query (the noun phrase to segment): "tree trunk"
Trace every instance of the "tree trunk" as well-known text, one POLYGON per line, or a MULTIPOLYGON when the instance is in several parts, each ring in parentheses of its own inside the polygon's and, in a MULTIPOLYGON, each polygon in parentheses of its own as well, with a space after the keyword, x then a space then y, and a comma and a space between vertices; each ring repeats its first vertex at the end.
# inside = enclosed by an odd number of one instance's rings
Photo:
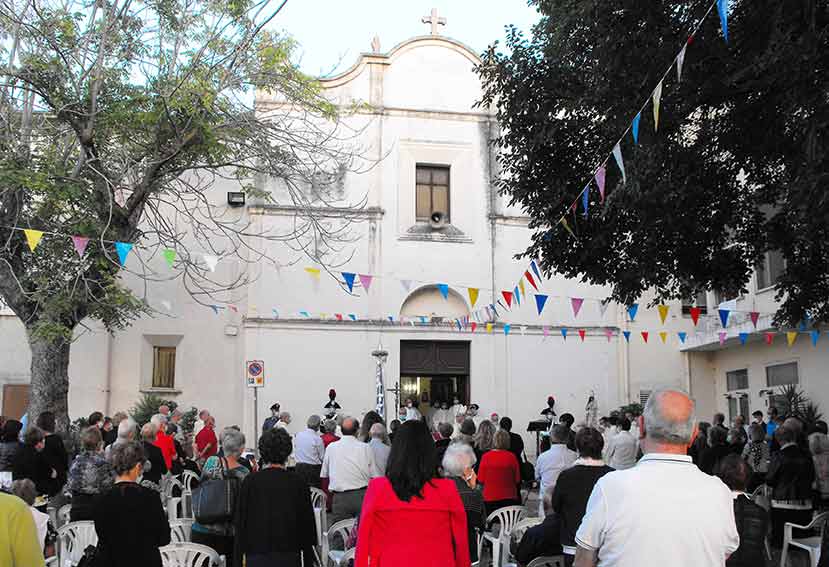
POLYGON ((29 425, 34 424, 38 415, 45 411, 50 411, 54 413, 56 420, 56 431, 64 436, 69 430, 68 399, 69 380, 68 375, 71 341, 61 337, 49 338, 34 335, 31 329, 27 329, 28 338, 31 352, 31 390, 28 411, 29 425))

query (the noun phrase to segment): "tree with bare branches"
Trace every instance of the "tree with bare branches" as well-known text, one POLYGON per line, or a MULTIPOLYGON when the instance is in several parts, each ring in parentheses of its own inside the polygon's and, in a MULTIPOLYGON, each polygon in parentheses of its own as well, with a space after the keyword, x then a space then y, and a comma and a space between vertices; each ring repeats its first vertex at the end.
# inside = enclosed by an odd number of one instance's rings
POLYGON ((109 332, 116 332, 153 308, 125 284, 115 242, 135 245, 132 274, 147 281, 177 277, 198 302, 212 303, 215 295, 247 284, 247 269, 228 282, 214 274, 216 258, 248 263, 275 261, 276 241, 325 266, 333 266, 350 234, 347 220, 334 223, 316 212, 332 207, 355 208, 363 204, 342 202, 342 176, 362 167, 353 143, 357 135, 342 126, 340 109, 322 96, 320 86, 292 64, 293 40, 267 29, 286 2, 234 0, 159 0, 149 3, 126 0, 4 0, 0 6, 1 49, 5 58, 0 95, 0 296, 24 323, 32 355, 30 416, 48 410, 57 413, 60 431, 68 427, 67 400, 69 355, 73 337, 85 319, 100 321, 109 332), (274 202, 295 212, 290 228, 281 234, 263 233, 243 218, 217 214, 209 192, 218 180, 232 179, 250 198, 274 202), (46 236, 35 250, 30 250, 22 228, 43 231, 46 236), (279 102, 260 112, 253 107, 254 91, 279 102), (161 274, 151 267, 153 257, 164 254, 173 271, 161 274), (67 235, 89 238, 88 247, 79 255, 67 235))

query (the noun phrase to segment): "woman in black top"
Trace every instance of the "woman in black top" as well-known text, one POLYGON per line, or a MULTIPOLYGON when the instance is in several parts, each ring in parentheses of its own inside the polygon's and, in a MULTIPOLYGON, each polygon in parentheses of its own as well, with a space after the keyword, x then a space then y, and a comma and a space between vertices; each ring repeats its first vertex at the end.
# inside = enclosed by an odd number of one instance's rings
POLYGON ((67 476, 69 464, 68 457, 63 441, 60 436, 55 433, 56 426, 55 417, 52 412, 43 412, 38 416, 36 424, 43 432, 45 436, 44 440, 45 444, 41 457, 45 462, 49 469, 55 471, 55 477, 47 479, 47 495, 51 497, 60 492, 67 481, 67 476))
POLYGON ((0 437, 0 472, 12 472, 18 454, 22 448, 22 444, 19 440, 19 435, 22 428, 22 424, 19 420, 9 419, 3 425, 2 434, 0 437))
POLYGON ((94 513, 95 528, 98 536, 98 550, 95 567, 162 567, 162 562, 158 548, 170 543, 170 526, 157 493, 137 484, 136 480, 141 474, 146 458, 142 445, 138 441, 112 445, 110 459, 117 475, 116 484, 97 504, 94 513))
POLYGON ((470 446, 464 443, 452 443, 446 449, 441 461, 444 477, 452 479, 455 483, 466 513, 470 559, 473 563, 478 561, 477 542, 479 532, 484 533, 486 516, 482 492, 477 487, 477 479, 474 467, 476 460, 476 454, 470 446))
POLYGON ((247 567, 301 567, 301 552, 306 566, 314 565, 313 547, 316 543, 316 528, 308 483, 294 472, 286 470, 285 463, 293 449, 291 436, 282 428, 274 428, 265 432, 259 440, 259 450, 264 467, 260 471, 247 476, 242 484, 236 509, 234 566, 241 567, 245 558, 247 567))
POLYGON ((38 427, 32 427, 25 434, 23 447, 17 455, 13 469, 13 480, 28 478, 35 483, 38 494, 43 495, 47 494, 50 487, 50 481, 55 479, 57 473, 51 469, 41 455, 45 445, 43 432, 38 427))
POLYGON ((746 484, 751 474, 751 470, 746 462, 739 455, 730 455, 721 460, 718 476, 734 492, 734 511, 736 527, 739 534, 739 547, 726 561, 726 567, 752 567, 765 565, 765 539, 768 532, 769 520, 768 512, 756 504, 745 494, 746 484))

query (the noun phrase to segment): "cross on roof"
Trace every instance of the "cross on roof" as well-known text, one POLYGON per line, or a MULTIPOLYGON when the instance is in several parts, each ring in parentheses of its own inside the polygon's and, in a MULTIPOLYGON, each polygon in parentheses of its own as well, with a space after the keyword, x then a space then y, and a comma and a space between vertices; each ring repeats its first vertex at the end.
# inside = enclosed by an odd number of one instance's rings
POLYGON ((446 25, 446 18, 438 17, 438 12, 436 8, 433 8, 431 11, 430 16, 422 18, 422 23, 429 24, 431 25, 431 35, 439 35, 438 26, 441 25, 446 25))

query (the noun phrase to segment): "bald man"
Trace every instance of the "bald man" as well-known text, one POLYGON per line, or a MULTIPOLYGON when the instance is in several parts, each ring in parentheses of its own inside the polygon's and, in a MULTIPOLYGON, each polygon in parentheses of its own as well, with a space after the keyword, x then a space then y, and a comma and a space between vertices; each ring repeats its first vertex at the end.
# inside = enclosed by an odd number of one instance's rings
POLYGON ((739 547, 739 537, 736 530, 731 493, 720 479, 701 472, 687 455, 687 449, 697 433, 693 401, 683 392, 676 390, 660 390, 651 395, 639 420, 641 446, 644 456, 633 468, 609 473, 600 479, 592 491, 583 520, 576 534, 577 549, 565 549, 565 553, 575 553, 574 567, 636 567, 664 565, 667 557, 673 567, 724 566, 726 559, 739 547))

